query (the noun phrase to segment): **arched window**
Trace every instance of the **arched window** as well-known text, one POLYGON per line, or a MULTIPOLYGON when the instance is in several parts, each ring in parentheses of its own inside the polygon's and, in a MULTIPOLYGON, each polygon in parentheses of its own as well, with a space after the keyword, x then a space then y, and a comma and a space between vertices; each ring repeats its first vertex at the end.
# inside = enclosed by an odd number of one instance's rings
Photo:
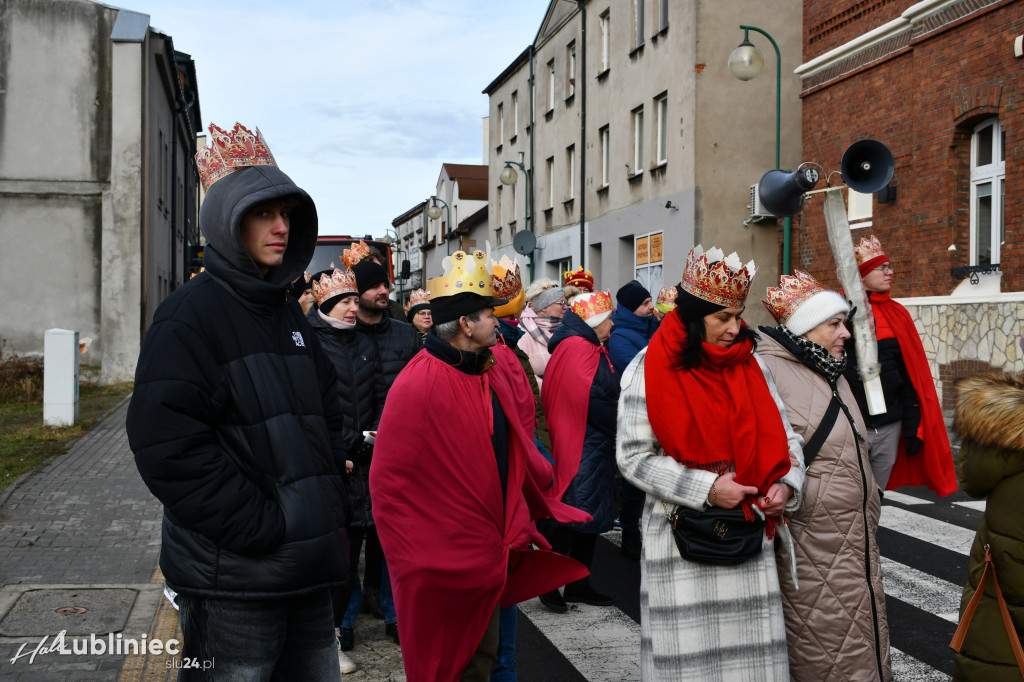
POLYGON ((1003 201, 1005 182, 1005 145, 999 121, 994 117, 977 125, 972 136, 971 153, 971 168, 970 209, 971 231, 970 264, 975 265, 996 264, 1000 263, 1000 249, 1004 237, 1003 214, 1003 201))

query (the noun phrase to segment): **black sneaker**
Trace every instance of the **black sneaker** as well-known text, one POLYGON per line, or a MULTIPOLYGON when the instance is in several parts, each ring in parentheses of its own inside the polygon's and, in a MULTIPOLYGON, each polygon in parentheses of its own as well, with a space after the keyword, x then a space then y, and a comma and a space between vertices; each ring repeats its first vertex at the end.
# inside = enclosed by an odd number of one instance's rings
POLYGON ((399 644, 399 632, 397 627, 397 623, 392 623, 390 624, 386 624, 384 629, 385 635, 391 637, 395 643, 395 644, 399 644))
POLYGON ((555 589, 553 591, 540 595, 539 599, 544 606, 557 613, 566 613, 568 610, 568 605, 559 590, 555 589))
POLYGON ((342 651, 351 651, 354 647, 354 630, 351 628, 343 628, 338 629, 338 638, 339 646, 342 651))
POLYGON ((583 586, 578 586, 570 585, 565 588, 565 601, 582 603, 595 606, 610 606, 614 603, 611 596, 603 594, 597 591, 591 585, 587 584, 583 586))

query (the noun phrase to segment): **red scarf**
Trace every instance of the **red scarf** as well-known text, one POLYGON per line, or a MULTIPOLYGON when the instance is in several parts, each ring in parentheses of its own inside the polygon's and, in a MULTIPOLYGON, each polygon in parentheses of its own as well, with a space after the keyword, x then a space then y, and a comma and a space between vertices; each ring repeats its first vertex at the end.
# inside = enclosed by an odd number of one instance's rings
POLYGON ((958 487, 951 449, 933 379, 918 331, 908 311, 898 302, 891 300, 890 292, 871 292, 869 298, 879 328, 888 327, 899 342, 901 355, 920 404, 921 420, 918 435, 923 444, 920 452, 912 456, 906 456, 901 438, 895 463, 886 488, 892 490, 905 486, 926 485, 941 496, 946 496, 956 491, 958 487))
MULTIPOLYGON (((760 496, 791 469, 788 442, 783 423, 762 371, 753 355, 752 340, 738 341, 728 348, 703 342, 704 356, 698 368, 687 370, 678 367, 679 355, 687 340, 686 329, 678 315, 668 314, 651 340, 645 362, 646 393, 648 417, 656 437, 667 455, 687 466, 722 474, 735 467, 737 483, 757 486, 760 496)), ((749 495, 742 505, 749 518, 753 518, 748 505, 757 498, 749 495)))

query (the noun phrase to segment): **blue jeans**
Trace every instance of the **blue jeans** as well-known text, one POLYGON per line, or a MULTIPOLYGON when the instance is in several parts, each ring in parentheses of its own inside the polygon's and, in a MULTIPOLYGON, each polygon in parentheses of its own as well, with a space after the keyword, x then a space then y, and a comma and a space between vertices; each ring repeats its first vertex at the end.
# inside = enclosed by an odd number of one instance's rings
MULTIPOLYGON (((389 575, 386 562, 382 564, 381 586, 378 594, 385 617, 385 624, 392 624, 398 622, 394 604, 389 575)), ((353 628, 361 607, 361 599, 362 593, 361 582, 357 573, 352 574, 352 593, 340 627, 345 628, 353 628)))
POLYGON ((491 682, 517 682, 517 671, 515 658, 518 609, 516 605, 500 609, 499 620, 499 639, 497 653, 497 661, 490 678, 491 682))
POLYGON ((185 681, 316 680, 341 682, 334 630, 330 591, 325 588, 303 596, 265 600, 240 600, 178 595, 179 620, 183 635, 181 654, 182 668, 177 679, 185 681), (194 663, 198 668, 184 666, 194 663))

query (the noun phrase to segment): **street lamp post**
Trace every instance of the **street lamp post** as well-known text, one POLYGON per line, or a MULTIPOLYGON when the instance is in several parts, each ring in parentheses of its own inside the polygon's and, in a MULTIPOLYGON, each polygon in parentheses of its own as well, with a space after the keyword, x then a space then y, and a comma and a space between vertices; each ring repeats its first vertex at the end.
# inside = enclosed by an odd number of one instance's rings
POLYGON ((431 204, 427 211, 428 217, 433 220, 439 220, 442 214, 441 209, 437 204, 439 202, 443 204, 446 210, 447 218, 445 226, 445 237, 447 254, 451 256, 450 245, 451 226, 450 207, 443 199, 439 199, 436 195, 430 198, 431 204))
MULTIPOLYGON (((385 228, 385 236, 382 240, 390 246, 397 245, 393 250, 394 254, 400 255, 403 251, 396 231, 390 228, 385 228)), ((401 269, 396 277, 399 289, 399 302, 404 304, 403 298, 404 294, 403 287, 404 279, 401 275, 401 269)), ((392 266, 394 263, 394 259, 392 259, 392 266)))
MULTIPOLYGON (((520 162, 508 160, 504 161, 505 165, 498 178, 502 184, 511 186, 516 184, 518 178, 518 174, 513 166, 519 167, 523 172, 525 185, 524 200, 524 229, 530 231, 529 198, 530 189, 529 178, 529 174, 524 165, 524 152, 520 152, 520 162)), ((534 256, 531 252, 529 265, 530 269, 530 281, 532 282, 534 278, 534 256)))
MULTIPOLYGON (((728 64, 731 73, 739 80, 746 81, 753 79, 760 73, 764 65, 764 59, 760 52, 749 40, 749 31, 754 31, 766 37, 772 45, 776 54, 776 105, 775 128, 775 169, 780 168, 781 76, 781 56, 777 43, 769 33, 757 27, 746 25, 739 25, 740 29, 744 30, 744 39, 730 55, 728 64)), ((783 259, 783 274, 791 274, 791 217, 784 217, 783 259)))

